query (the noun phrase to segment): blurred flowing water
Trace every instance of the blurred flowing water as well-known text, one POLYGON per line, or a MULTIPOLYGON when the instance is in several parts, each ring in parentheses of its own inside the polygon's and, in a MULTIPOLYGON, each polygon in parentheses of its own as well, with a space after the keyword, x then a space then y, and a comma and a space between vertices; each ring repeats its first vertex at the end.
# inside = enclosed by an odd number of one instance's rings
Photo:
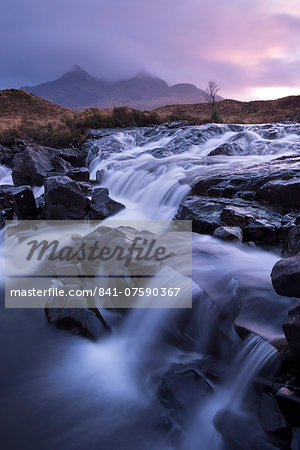
MULTIPOLYGON (((111 336, 96 343, 57 330, 49 326, 42 310, 1 310, 1 391, 3 410, 1 443, 8 449, 32 448, 47 449, 135 449, 230 450, 229 435, 234 435, 238 423, 246 430, 240 448, 248 449, 254 434, 264 442, 264 434, 254 404, 253 379, 262 373, 269 378, 275 377, 278 369, 278 354, 271 344, 282 337, 281 325, 292 301, 275 295, 270 280, 270 272, 279 255, 243 245, 226 243, 204 235, 193 235, 193 310, 137 309, 129 311, 111 336), (175 363, 181 367, 193 367, 192 372, 206 364, 206 374, 201 374, 201 387, 185 398, 193 382, 188 380, 178 391, 186 408, 186 415, 167 405, 170 399, 161 397, 162 380, 175 363), (255 333, 241 342, 233 326, 233 322, 255 333), (155 425, 161 422, 171 420, 173 429, 170 433, 160 433, 155 425), (207 393, 202 395, 203 385, 207 393)), ((121 219, 157 219, 172 220, 180 203, 188 193, 192 184, 201 176, 251 166, 280 156, 300 153, 300 126, 293 124, 269 125, 210 125, 176 128, 161 127, 121 130, 94 130, 85 145, 88 149, 88 162, 92 178, 101 170, 102 179, 99 185, 109 188, 111 197, 125 204, 126 208, 114 218, 121 219), (225 143, 239 144, 240 152, 234 156, 208 156, 211 151, 225 143)), ((11 184, 9 170, 0 168, 2 183, 11 184)))

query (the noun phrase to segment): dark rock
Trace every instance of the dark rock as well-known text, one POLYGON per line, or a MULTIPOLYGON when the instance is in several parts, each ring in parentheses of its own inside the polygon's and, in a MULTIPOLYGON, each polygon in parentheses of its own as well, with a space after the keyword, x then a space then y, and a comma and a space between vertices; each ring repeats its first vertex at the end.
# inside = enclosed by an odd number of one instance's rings
POLYGON ((190 191, 192 195, 209 195, 213 197, 241 197, 246 191, 248 196, 252 193, 259 201, 263 201, 273 206, 279 206, 288 213, 291 208, 296 208, 300 200, 299 190, 300 162, 300 155, 286 157, 283 159, 276 159, 250 167, 240 168, 215 175, 199 178, 190 191), (266 188, 261 188, 266 184, 274 181, 274 185, 267 185, 266 188), (298 198, 293 197, 297 191, 298 193, 298 198), (285 194, 288 198, 288 203, 285 202, 285 194), (279 197, 276 199, 277 192, 279 197))
POLYGON ((213 234, 214 237, 225 241, 233 241, 242 242, 243 238, 243 234, 241 228, 237 227, 230 227, 224 226, 226 227, 220 227, 215 230, 213 234))
POLYGON ((86 153, 86 152, 80 149, 74 148, 66 148, 62 149, 57 149, 58 156, 67 161, 74 166, 82 167, 85 165, 86 153))
POLYGON ((277 205, 281 206, 285 208, 296 209, 300 209, 300 181, 299 177, 291 179, 287 180, 277 180, 269 181, 259 188, 256 194, 256 198, 259 200, 262 200, 272 205, 277 205))
POLYGON ((64 173, 72 169, 72 164, 82 165, 84 160, 84 153, 76 149, 55 149, 42 146, 35 144, 26 145, 22 152, 17 153, 13 161, 12 175, 15 185, 25 184, 24 182, 31 185, 41 186, 45 178, 52 172, 64 173))
POLYGON ((289 232, 288 236, 283 249, 282 254, 283 257, 288 257, 295 256, 299 251, 300 253, 300 225, 294 225, 289 232))
POLYGON ((172 428, 172 421, 167 417, 163 417, 153 426, 155 430, 160 432, 163 433, 168 433, 172 428))
POLYGON ((66 173, 67 176, 72 179, 76 181, 83 182, 89 182, 90 175, 89 172, 88 168, 82 167, 78 168, 73 168, 66 173))
POLYGON ((280 295, 292 297, 300 298, 300 252, 294 256, 289 258, 278 261, 273 268, 271 275, 273 286, 276 292, 280 295))
POLYGON ((108 189, 104 188, 98 188, 93 191, 92 200, 90 206, 90 218, 93 220, 102 220, 106 218, 114 215, 126 207, 124 205, 110 198, 108 189))
POLYGON ((229 199, 223 198, 213 199, 209 197, 190 196, 180 206, 175 218, 181 220, 193 220, 193 232, 212 234, 219 227, 225 225, 231 227, 238 227, 242 229, 245 242, 252 241, 263 244, 277 244, 286 237, 289 229, 281 224, 282 216, 267 208, 262 210, 258 203, 252 202, 251 203, 241 199, 229 199))
MULTIPOLYGON (((32 190, 30 186, 19 186, 21 187, 8 186, 2 185, 4 186, 0 186, 0 199, 2 199, 2 206, 4 210, 8 211, 13 210, 19 220, 33 219, 37 218, 37 209, 34 197, 32 190)), ((12 215, 8 212, 8 216, 12 215)))
POLYGON ((220 214, 224 208, 224 203, 218 203, 209 199, 205 199, 194 196, 187 198, 180 206, 175 218, 179 220, 192 220, 193 231, 199 233, 207 234, 212 234, 216 228, 218 228, 221 224, 220 218, 220 214))
POLYGON ((57 156, 54 156, 51 160, 51 164, 53 165, 54 171, 61 173, 71 172, 73 168, 71 164, 63 159, 57 156))
POLYGON ((272 432, 277 431, 275 430, 285 429, 287 425, 285 419, 280 410, 276 401, 275 395, 273 393, 269 393, 263 392, 259 397, 259 402, 261 423, 265 431, 272 432))
POLYGON ((222 221, 226 223, 228 225, 234 227, 245 227, 251 223, 255 220, 255 214, 252 212, 245 208, 238 207, 234 206, 226 206, 222 212, 220 217, 222 221))
POLYGON ((156 149, 149 150, 143 153, 147 154, 151 154, 154 158, 160 159, 165 158, 171 156, 172 156, 175 154, 170 150, 162 148, 154 148, 156 149))
MULTIPOLYGON (((282 450, 289 450, 290 446, 276 437, 278 436, 268 435, 260 428, 258 423, 253 416, 247 416, 247 426, 245 426, 245 416, 241 413, 225 408, 218 411, 213 420, 213 422, 218 432, 222 435, 225 444, 224 448, 227 450, 237 450, 241 449, 246 450, 274 450, 279 448, 282 450)), ((266 413, 264 410, 264 416, 266 413)))
MULTIPOLYGON (((85 196, 91 196, 93 191, 93 189, 91 183, 87 182, 83 182, 79 181, 77 182, 85 196)), ((88 198, 87 201, 88 205, 90 204, 90 200, 88 198)))
POLYGON ((103 169, 99 170, 96 173, 96 181, 97 183, 101 183, 103 179, 104 175, 104 173, 105 173, 103 169))
POLYGON ((49 308, 47 305, 45 312, 47 319, 50 323, 55 324, 57 328, 63 329, 71 332, 75 334, 83 336, 93 340, 97 340, 104 335, 106 335, 110 328, 106 323, 98 309, 94 308, 49 308))
POLYGON ((45 196, 44 194, 39 197, 36 198, 36 204, 38 211, 38 216, 41 218, 45 218, 45 206, 46 208, 45 201, 45 196))
POLYGON ((299 302, 289 311, 287 320, 283 324, 283 330, 285 334, 289 347, 290 352, 293 360, 296 365, 298 372, 300 372, 300 306, 299 302))
POLYGON ((78 183, 65 176, 56 176, 45 179, 45 186, 46 218, 50 220, 71 220, 84 219, 86 212, 87 201, 78 183))
POLYGON ((282 387, 277 391, 276 395, 276 399, 279 406, 284 416, 288 422, 292 427, 300 427, 300 400, 299 393, 295 392, 292 388, 282 387))
POLYGON ((209 156, 213 156, 222 155, 231 156, 238 155, 242 154, 242 149, 238 144, 234 143, 225 143, 223 144, 212 151, 207 155, 209 156))
POLYGON ((175 411, 181 415, 190 412, 197 406, 199 406, 199 402, 204 400, 214 392, 210 384, 201 372, 201 361, 184 364, 176 363, 172 364, 169 370, 165 374, 162 379, 161 385, 158 391, 158 397, 161 403, 168 409, 175 411))
POLYGON ((19 153, 17 153, 14 157, 12 165, 12 175, 13 181, 15 186, 30 185, 32 182, 31 177, 26 167, 23 154, 19 153))
POLYGON ((0 145, 0 163, 9 166, 7 167, 12 167, 12 163, 15 155, 17 153, 11 148, 9 148, 2 145, 0 145))

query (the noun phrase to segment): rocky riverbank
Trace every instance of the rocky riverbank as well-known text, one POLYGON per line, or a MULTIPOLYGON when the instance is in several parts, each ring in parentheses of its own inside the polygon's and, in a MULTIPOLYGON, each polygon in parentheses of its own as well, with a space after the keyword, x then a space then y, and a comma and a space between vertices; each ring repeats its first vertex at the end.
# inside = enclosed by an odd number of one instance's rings
MULTIPOLYGON (((195 280, 201 288, 195 297, 193 310, 176 311, 163 317, 164 328, 150 316, 144 324, 145 317, 136 313, 136 321, 131 321, 130 335, 142 325, 149 335, 160 336, 155 343, 162 353, 165 346, 182 353, 158 367, 150 376, 157 409, 162 417, 153 424, 154 431, 176 447, 182 445, 201 405, 220 404, 212 418, 213 426, 221 435, 228 448, 237 448, 242 440, 244 448, 296 449, 300 440, 300 306, 296 303, 282 327, 286 337, 271 341, 277 351, 263 339, 249 327, 236 324, 246 297, 254 302, 247 309, 258 308, 258 314, 267 314, 259 292, 261 277, 254 286, 230 278, 227 285, 227 272, 219 263, 218 252, 225 252, 227 247, 238 251, 245 248, 254 252, 261 248, 271 248, 283 254, 272 270, 273 289, 281 296, 299 298, 300 262, 300 212, 300 158, 293 141, 288 155, 277 155, 277 150, 286 147, 288 143, 279 141, 284 134, 283 127, 263 126, 254 130, 262 134, 262 143, 254 141, 254 132, 232 124, 225 129, 215 126, 201 128, 176 125, 138 130, 132 129, 126 134, 109 130, 95 132, 82 149, 73 148, 57 149, 38 145, 28 141, 17 140, 9 147, 0 146, 0 160, 11 172, 13 185, 0 185, 2 227, 6 219, 105 219, 131 207, 129 201, 126 207, 118 201, 118 196, 140 202, 140 191, 147 211, 155 194, 159 199, 156 205, 160 215, 168 207, 172 215, 175 204, 177 211, 174 218, 192 220, 195 233, 213 235, 214 239, 201 241, 195 264, 195 280), (229 372, 233 378, 238 373, 245 378, 249 371, 249 384, 237 377, 237 392, 245 388, 243 414, 236 413, 218 392, 232 390, 226 385, 229 372), (254 154, 264 148, 274 155, 248 164, 241 163, 243 156, 254 154), (196 160, 195 146, 205 146, 210 141, 220 140, 225 132, 229 135, 226 143, 207 148, 196 160), (266 363, 270 354, 279 367, 270 378, 266 363), (205 284, 206 265, 214 267, 216 280, 205 284), (196 277, 202 262, 204 275, 196 277), (255 421, 253 414, 260 418, 259 427, 255 421), (168 188, 161 193, 164 182, 168 188), (202 318, 210 321, 207 327, 202 318), (233 356, 240 351, 240 359, 233 356), (253 387, 257 396, 251 395, 253 387), (222 279, 222 269, 226 274, 222 279)), ((94 340, 109 336, 131 317, 132 311, 98 309, 88 300, 85 309, 46 307, 46 319, 57 327, 94 340)), ((230 261, 234 266, 233 277, 238 279, 238 261, 230 261)), ((296 136, 297 126, 290 125, 289 133, 296 136)), ((273 290, 264 287, 267 296, 273 290)), ((247 272, 250 280, 255 275, 247 272)), ((145 339, 143 332, 138 339, 145 339)))
POLYGON ((110 198, 108 189, 94 188, 95 182, 91 182, 89 171, 85 164, 86 153, 82 150, 75 148, 56 149, 42 146, 22 140, 16 140, 11 147, 0 146, 0 159, 2 163, 11 169, 14 186, 6 185, 0 186, 1 217, 2 227, 5 220, 17 219, 24 220, 28 219, 69 220, 97 219, 102 220, 114 214, 124 208, 124 206, 110 198), (34 190, 42 193, 35 198, 34 190))

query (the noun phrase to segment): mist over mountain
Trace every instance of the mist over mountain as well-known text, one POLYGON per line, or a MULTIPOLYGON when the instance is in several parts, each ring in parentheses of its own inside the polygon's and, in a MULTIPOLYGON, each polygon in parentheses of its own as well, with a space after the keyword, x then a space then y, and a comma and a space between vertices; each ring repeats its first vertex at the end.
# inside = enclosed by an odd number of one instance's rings
POLYGON ((47 82, 34 86, 25 86, 20 88, 26 91, 65 107, 77 109, 82 109, 93 106, 94 107, 104 108, 125 105, 139 109, 153 109, 164 105, 183 104, 190 104, 206 102, 205 94, 204 90, 197 88, 194 84, 182 83, 170 87, 166 81, 145 72, 141 72, 132 78, 126 79, 111 83, 91 75, 79 66, 75 65, 71 70, 55 80, 47 82))

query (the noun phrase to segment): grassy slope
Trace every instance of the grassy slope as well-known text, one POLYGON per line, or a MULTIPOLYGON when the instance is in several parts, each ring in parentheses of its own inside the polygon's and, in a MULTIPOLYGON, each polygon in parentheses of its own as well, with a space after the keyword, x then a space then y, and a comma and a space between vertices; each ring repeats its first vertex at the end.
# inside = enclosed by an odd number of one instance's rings
MULTIPOLYGON (((197 123, 203 123, 209 120, 210 112, 210 105, 205 103, 185 105, 174 105, 161 107, 151 112, 143 112, 125 107, 102 110, 91 108, 81 112, 67 109, 31 94, 21 90, 7 89, 0 92, 0 144, 8 145, 17 137, 28 137, 41 144, 52 146, 80 145, 84 138, 85 130, 92 128, 142 126, 175 120, 187 119, 197 123)), ((266 101, 241 102, 233 100, 225 100, 218 102, 217 106, 224 123, 262 123, 289 120, 300 120, 300 96, 292 96, 276 100, 266 101)))
MULTIPOLYGON (((243 123, 247 124, 256 123, 262 123, 291 120, 300 121, 300 96, 290 96, 275 100, 259 101, 244 102, 233 100, 224 100, 217 103, 217 108, 222 118, 224 123, 243 123)), ((198 123, 205 121, 210 115, 210 104, 198 103, 200 104, 180 105, 171 105, 158 108, 154 111, 165 121, 171 117, 179 119, 187 118, 198 123)))

